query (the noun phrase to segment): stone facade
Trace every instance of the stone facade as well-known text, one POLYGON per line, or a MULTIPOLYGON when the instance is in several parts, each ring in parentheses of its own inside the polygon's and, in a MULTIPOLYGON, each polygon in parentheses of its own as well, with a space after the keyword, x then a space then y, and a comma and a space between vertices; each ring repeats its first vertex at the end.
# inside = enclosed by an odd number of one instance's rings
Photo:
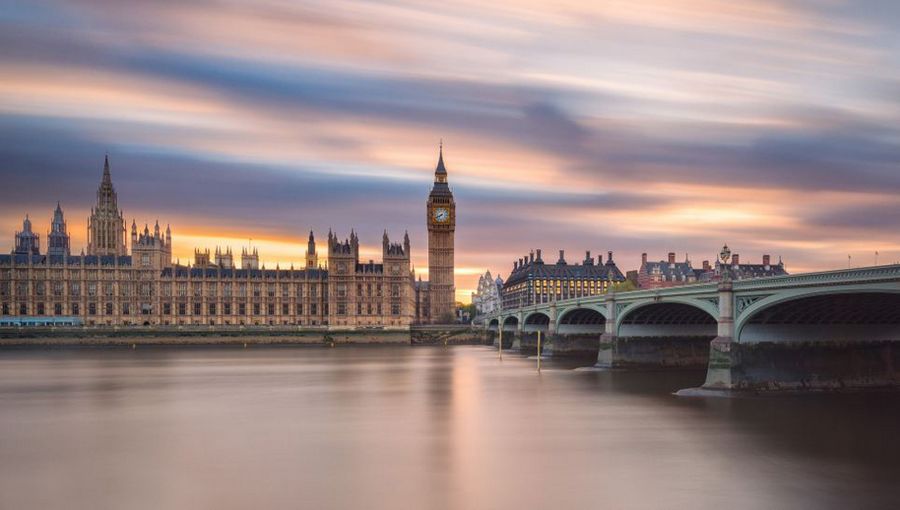
POLYGON ((560 249, 558 261, 554 264, 547 264, 543 261, 541 250, 539 249, 522 258, 514 262, 513 270, 504 284, 501 295, 502 309, 509 309, 567 299, 605 294, 611 285, 625 281, 625 277, 613 261, 613 252, 609 252, 605 264, 600 254, 595 262, 588 250, 581 264, 567 264, 564 251, 560 249))
POLYGON ((480 315, 488 314, 501 309, 501 296, 503 285, 503 280, 498 276, 495 280, 489 271, 488 271, 479 278, 478 286, 476 292, 472 294, 472 303, 475 305, 476 313, 480 315))
MULTIPOLYGON (((231 248, 217 249, 211 261, 209 250, 196 250, 193 266, 172 263, 172 228, 161 229, 158 222, 139 231, 135 221, 131 225, 130 255, 127 251, 123 215, 119 208, 107 157, 95 206, 88 221, 88 254, 69 255, 69 244, 62 209, 58 206, 52 221, 48 254, 41 255, 38 236, 32 232, 30 220, 26 218, 22 232, 16 232, 16 247, 11 255, 0 255, 0 315, 46 318, 48 323, 120 326, 137 325, 263 325, 328 327, 332 329, 408 329, 411 324, 436 320, 453 310, 453 234, 455 226, 455 205, 446 183, 446 170, 436 171, 435 188, 429 198, 429 260, 433 282, 417 282, 411 266, 409 235, 404 235, 403 243, 392 243, 386 231, 382 237, 382 262, 359 260, 359 238, 354 231, 343 241, 329 231, 327 259, 321 264, 312 231, 309 236, 304 268, 266 269, 256 249, 242 249, 240 270, 235 266, 231 248), (446 208, 447 217, 436 212, 446 208)), ((437 170, 444 169, 441 157, 437 170)))
MULTIPOLYGON (((434 182, 426 204, 426 219, 428 227, 428 257, 429 271, 427 316, 421 317, 421 322, 434 323, 446 323, 455 321, 454 249, 456 214, 456 204, 447 179, 447 171, 444 164, 441 145, 438 162, 435 171, 434 182)), ((426 287, 420 286, 419 294, 421 298, 426 287)))

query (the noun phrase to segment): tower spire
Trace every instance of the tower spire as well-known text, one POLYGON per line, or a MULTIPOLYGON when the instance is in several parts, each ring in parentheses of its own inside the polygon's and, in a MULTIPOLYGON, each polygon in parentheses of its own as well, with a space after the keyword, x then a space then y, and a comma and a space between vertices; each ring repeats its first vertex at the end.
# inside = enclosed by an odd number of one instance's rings
POLYGON ((447 183, 447 172, 443 160, 443 156, 442 149, 443 147, 442 138, 439 143, 439 157, 435 171, 435 183, 447 183))
POLYGON ((102 181, 105 185, 107 183, 111 184, 111 179, 109 163, 108 158, 108 152, 105 156, 104 167, 102 181))

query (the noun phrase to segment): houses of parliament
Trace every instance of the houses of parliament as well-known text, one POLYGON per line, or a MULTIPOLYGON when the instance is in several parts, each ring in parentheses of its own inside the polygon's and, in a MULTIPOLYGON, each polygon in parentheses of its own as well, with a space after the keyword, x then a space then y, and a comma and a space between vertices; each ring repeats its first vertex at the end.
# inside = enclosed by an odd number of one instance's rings
POLYGON ((134 220, 128 230, 112 180, 108 156, 105 161, 100 185, 87 224, 87 248, 78 255, 72 255, 64 213, 59 204, 53 214, 45 253, 27 215, 21 232, 16 232, 13 253, 0 256, 0 316, 43 319, 47 322, 94 326, 184 325, 234 326, 243 325, 313 326, 337 329, 404 329, 413 324, 452 322, 455 309, 454 268, 455 202, 448 184, 441 146, 432 189, 426 203, 428 242, 429 282, 417 278, 411 264, 409 235, 405 234, 401 242, 393 242, 385 231, 382 238, 382 262, 359 260, 359 237, 353 229, 345 239, 329 230, 325 257, 320 256, 312 230, 309 234, 303 267, 267 269, 260 266, 258 249, 242 249, 239 266, 231 249, 195 250, 193 265, 172 263, 173 233, 168 225, 163 232, 159 223, 139 229, 134 220))

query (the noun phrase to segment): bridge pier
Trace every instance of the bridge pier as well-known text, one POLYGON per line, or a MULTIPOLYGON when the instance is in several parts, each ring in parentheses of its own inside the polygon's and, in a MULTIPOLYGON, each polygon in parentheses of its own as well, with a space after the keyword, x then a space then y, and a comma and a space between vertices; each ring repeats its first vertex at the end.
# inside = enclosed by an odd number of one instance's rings
POLYGON ((890 388, 900 387, 900 345, 896 341, 868 341, 822 342, 809 341, 744 343, 732 342, 720 342, 713 347, 706 381, 702 387, 703 390, 732 392, 737 391, 794 391, 890 388))
POLYGON ((667 336, 614 336, 605 334, 600 337, 598 356, 594 367, 601 368, 702 368, 707 366, 711 336, 681 336, 677 337, 667 336))

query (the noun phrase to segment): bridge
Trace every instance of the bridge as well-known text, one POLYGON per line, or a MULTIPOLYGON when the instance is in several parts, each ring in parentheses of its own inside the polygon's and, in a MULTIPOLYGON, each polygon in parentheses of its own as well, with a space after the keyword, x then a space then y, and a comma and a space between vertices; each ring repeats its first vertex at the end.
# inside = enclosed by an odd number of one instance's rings
POLYGON ((542 354, 596 353, 596 368, 625 368, 708 367, 704 390, 816 390, 850 388, 900 387, 900 265, 882 266, 624 292, 556 301, 519 308, 501 310, 480 319, 486 335, 507 348, 535 353, 538 332, 543 335, 542 354))

